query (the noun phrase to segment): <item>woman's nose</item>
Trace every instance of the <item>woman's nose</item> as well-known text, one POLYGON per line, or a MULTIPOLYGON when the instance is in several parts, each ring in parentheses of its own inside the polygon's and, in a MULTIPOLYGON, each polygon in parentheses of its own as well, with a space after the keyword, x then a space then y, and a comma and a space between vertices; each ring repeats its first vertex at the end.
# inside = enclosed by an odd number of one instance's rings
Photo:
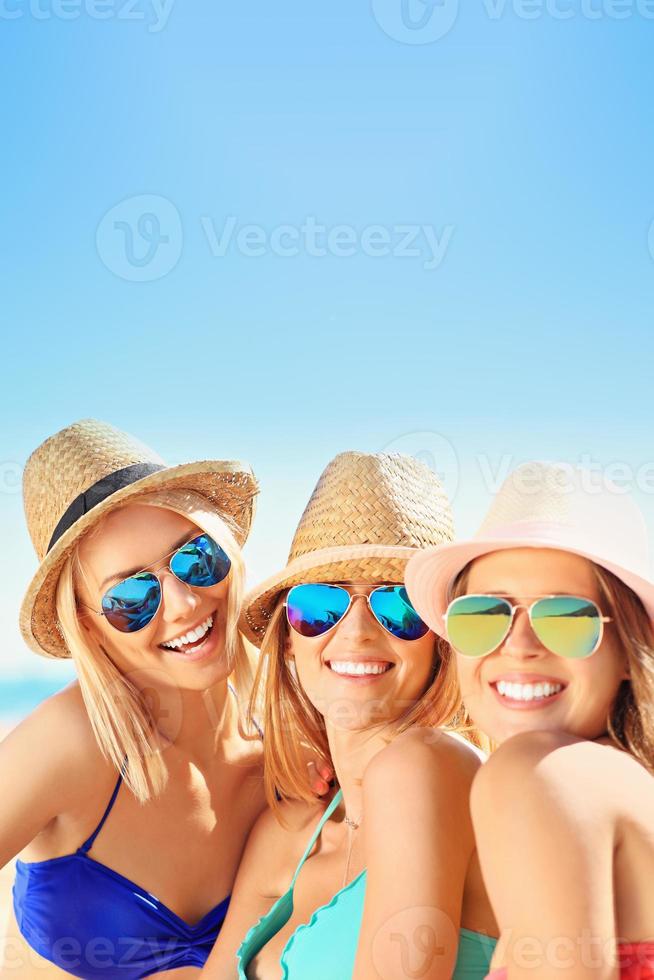
POLYGON ((519 608, 515 613, 511 630, 502 647, 502 652, 516 659, 529 659, 543 655, 547 652, 536 636, 531 626, 527 609, 519 608))
POLYGON ((339 633, 341 637, 360 638, 375 635, 377 623, 368 605, 366 597, 357 595, 352 597, 352 601, 349 610, 340 625, 339 633))
POLYGON ((163 619, 168 622, 173 622, 188 617, 202 602, 192 588, 181 581, 169 570, 162 570, 159 574, 162 591, 163 619))

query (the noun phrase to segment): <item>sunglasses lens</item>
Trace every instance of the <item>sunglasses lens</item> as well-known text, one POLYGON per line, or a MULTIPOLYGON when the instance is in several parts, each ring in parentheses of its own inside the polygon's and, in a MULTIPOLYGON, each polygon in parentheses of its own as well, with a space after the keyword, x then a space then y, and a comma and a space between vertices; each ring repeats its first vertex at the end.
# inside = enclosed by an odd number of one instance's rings
POLYGON ((170 567, 175 576, 186 584, 195 587, 208 587, 218 584, 226 578, 231 568, 231 561, 222 548, 208 534, 202 534, 178 550, 173 556, 170 562, 170 567))
POLYGON ((319 584, 302 584, 294 587, 289 591, 286 602, 287 618, 292 628, 301 635, 308 637, 316 637, 322 635, 338 623, 348 609, 350 600, 348 592, 341 587, 317 583, 319 584))
POLYGON ((601 634, 601 617, 598 607, 590 600, 569 596, 559 596, 550 598, 543 598, 534 604, 531 614, 532 627, 540 642, 550 651, 565 658, 578 659, 590 656, 596 650, 601 634))
POLYGON ((370 595, 370 606, 378 622, 390 633, 397 638, 410 641, 419 639, 427 633, 429 628, 420 618, 410 601, 405 586, 385 586, 375 589, 370 595))
POLYGON ((507 635, 511 624, 511 608, 508 602, 502 598, 490 596, 466 595, 453 600, 448 609, 447 616, 447 636, 452 647, 461 654, 468 657, 481 657, 496 649, 507 635))
POLYGON ((109 623, 118 630, 125 633, 136 632, 149 624, 156 613, 160 603, 161 595, 160 585, 156 576, 148 572, 141 572, 124 580, 106 592, 102 600, 102 610, 109 623))

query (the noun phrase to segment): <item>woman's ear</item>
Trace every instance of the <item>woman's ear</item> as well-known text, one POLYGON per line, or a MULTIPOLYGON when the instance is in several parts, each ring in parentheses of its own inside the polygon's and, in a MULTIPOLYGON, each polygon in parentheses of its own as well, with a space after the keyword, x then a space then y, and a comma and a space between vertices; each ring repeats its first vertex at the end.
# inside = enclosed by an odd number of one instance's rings
POLYGON ((290 636, 286 635, 284 639, 283 653, 285 659, 294 661, 295 657, 292 651, 292 646, 290 636))

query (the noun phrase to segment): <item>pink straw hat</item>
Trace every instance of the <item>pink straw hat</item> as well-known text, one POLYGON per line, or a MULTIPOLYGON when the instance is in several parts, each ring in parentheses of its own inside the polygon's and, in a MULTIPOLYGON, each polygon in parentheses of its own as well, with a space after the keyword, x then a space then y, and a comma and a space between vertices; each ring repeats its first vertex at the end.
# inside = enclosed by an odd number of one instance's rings
POLYGON ((509 475, 496 496, 479 530, 471 539, 442 545, 419 552, 409 561, 405 574, 405 583, 411 600, 423 620, 439 635, 446 636, 444 617, 450 598, 451 587, 456 577, 472 560, 495 551, 519 548, 550 548, 577 554, 612 572, 639 596, 650 617, 654 622, 654 584, 651 580, 648 550, 648 533, 643 514, 637 504, 625 491, 589 470, 563 463, 531 462, 520 466, 509 475))

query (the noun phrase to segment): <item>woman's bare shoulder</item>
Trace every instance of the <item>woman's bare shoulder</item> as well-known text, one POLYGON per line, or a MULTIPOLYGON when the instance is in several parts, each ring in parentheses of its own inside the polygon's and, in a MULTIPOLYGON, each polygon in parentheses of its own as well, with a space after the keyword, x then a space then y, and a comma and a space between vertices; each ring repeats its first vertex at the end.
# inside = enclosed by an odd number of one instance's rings
POLYGON ((104 771, 111 772, 112 766, 103 755, 97 742, 81 693, 78 682, 74 681, 60 691, 47 698, 12 730, 3 741, 4 753, 14 766, 27 765, 33 767, 38 764, 64 782, 67 791, 80 784, 79 780, 96 782, 104 771))
POLYGON ((542 731, 515 735, 502 744, 479 770, 473 783, 472 800, 473 812, 481 816, 490 805, 495 813, 501 809, 525 816, 525 810, 532 807, 546 820, 548 812, 565 810, 573 822, 603 826, 609 831, 624 814, 643 807, 645 799, 654 799, 654 781, 650 773, 632 755, 616 746, 601 742, 582 739, 565 733, 542 731))
POLYGON ((266 807, 258 817, 250 833, 247 846, 247 861, 249 866, 256 866, 258 879, 262 884, 262 890, 270 896, 278 896, 288 887, 291 878, 327 805, 325 801, 308 802, 289 800, 281 802, 277 808, 266 807))
POLYGON ((415 726, 396 737, 371 760, 365 771, 364 780, 367 784, 376 783, 388 784, 389 779, 403 781, 415 779, 420 781, 449 782, 454 778, 462 784, 471 784, 477 771, 482 764, 478 751, 466 740, 444 729, 421 726, 415 726))

